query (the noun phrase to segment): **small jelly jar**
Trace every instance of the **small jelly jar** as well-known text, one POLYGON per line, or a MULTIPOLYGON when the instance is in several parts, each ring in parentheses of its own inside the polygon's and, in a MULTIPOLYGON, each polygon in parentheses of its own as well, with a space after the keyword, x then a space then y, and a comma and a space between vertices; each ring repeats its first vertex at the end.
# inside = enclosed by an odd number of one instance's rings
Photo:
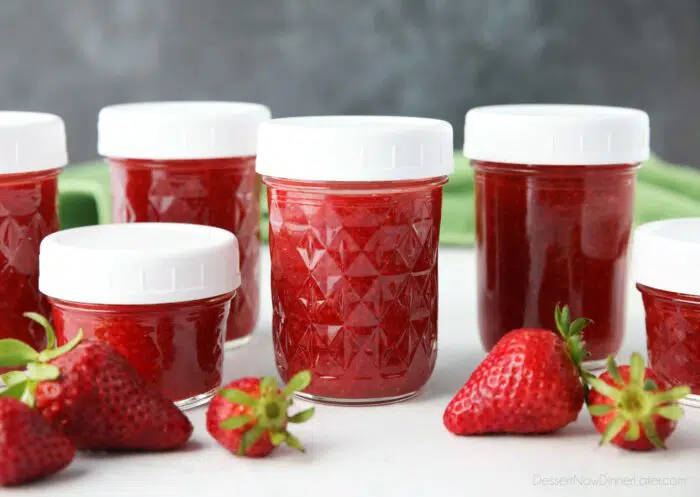
POLYGON ((636 174, 640 162, 649 157, 649 124, 647 114, 639 110, 610 107, 565 105, 506 105, 471 109, 465 117, 465 155, 471 159, 475 174, 477 271, 478 277, 478 320, 482 343, 488 351, 510 330, 524 327, 554 329, 554 310, 557 303, 570 305, 572 316, 591 318, 592 324, 583 331, 590 355, 587 367, 600 368, 607 356, 617 352, 623 340, 629 244, 633 221, 636 174))
POLYGON ((85 337, 106 341, 116 347, 148 383, 183 409, 199 405, 209 400, 221 384, 224 340, 231 299, 240 282, 237 242, 230 232, 222 229, 198 225, 162 223, 137 223, 90 226, 61 231, 45 238, 41 245, 39 288, 49 299, 59 344, 67 342, 82 328, 85 337))
POLYGON ((312 371, 312 383, 300 396, 315 401, 342 404, 380 404, 404 400, 417 394, 432 374, 437 354, 438 275, 437 256, 443 186, 453 169, 452 128, 447 122, 421 118, 343 116, 339 117, 311 117, 271 120, 261 126, 257 168, 268 188, 274 352, 279 373, 285 381, 301 370, 312 371))
POLYGON ((29 311, 48 314, 49 305, 38 289, 38 268, 39 244, 43 238, 59 229, 57 205, 57 179, 61 169, 67 162, 66 138, 63 121, 56 115, 36 113, 1 111, 0 116, 0 339, 11 338, 22 340, 38 350, 45 347, 45 334, 41 327, 27 320, 22 314, 29 311))
POLYGON ((634 234, 634 256, 633 275, 641 295, 645 311, 647 350, 651 366, 658 375, 674 386, 688 385, 693 393, 680 402, 700 409, 700 267, 698 254, 700 254, 700 218, 688 218, 653 222, 640 226, 634 234))
POLYGON ((260 272, 260 179, 254 171, 258 124, 270 118, 270 111, 262 105, 236 102, 154 102, 112 106, 102 109, 99 116, 99 153, 108 158, 112 181, 113 221, 117 223, 142 222, 166 222, 200 224, 226 229, 236 235, 240 249, 240 268, 242 283, 231 309, 226 336, 227 347, 234 347, 248 342, 258 320, 260 272))

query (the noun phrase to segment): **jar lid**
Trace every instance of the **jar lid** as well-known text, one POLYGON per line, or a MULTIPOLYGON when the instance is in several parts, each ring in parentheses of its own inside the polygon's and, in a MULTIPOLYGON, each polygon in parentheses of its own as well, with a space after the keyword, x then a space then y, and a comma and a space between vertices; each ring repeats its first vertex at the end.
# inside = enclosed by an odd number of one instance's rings
POLYGON ((42 171, 64 167, 68 163, 65 127, 62 119, 55 115, 43 113, 6 111, 0 111, 0 174, 9 174, 42 171))
POLYGON ((698 254, 700 254, 700 218, 682 218, 652 222, 643 225, 636 229, 634 236, 633 251, 633 275, 636 282, 643 285, 660 290, 691 295, 700 295, 700 267, 698 254))
POLYGON ((286 179, 316 181, 383 181, 423 179, 448 175, 454 171, 452 126, 444 121, 424 118, 380 116, 318 116, 276 119, 261 124, 256 169, 259 174, 286 179))
POLYGON ((261 104, 237 102, 184 102, 171 102, 130 103, 106 107, 100 111, 98 121, 98 151, 102 156, 114 158, 157 160, 190 160, 254 156, 256 152, 258 127, 263 122, 270 119, 270 110, 261 104))
POLYGON ((226 294, 239 287, 240 281, 238 244, 234 235, 223 229, 199 225, 167 223, 131 223, 81 227, 57 232, 46 237, 40 245, 39 266, 39 290, 50 297, 74 302, 96 304, 158 304, 198 300, 226 294))
POLYGON ((589 165, 634 164, 649 159, 649 119, 647 114, 641 110, 617 107, 543 104, 524 104, 481 107, 472 109, 466 114, 465 127, 464 155, 473 160, 517 164, 556 165, 589 165))

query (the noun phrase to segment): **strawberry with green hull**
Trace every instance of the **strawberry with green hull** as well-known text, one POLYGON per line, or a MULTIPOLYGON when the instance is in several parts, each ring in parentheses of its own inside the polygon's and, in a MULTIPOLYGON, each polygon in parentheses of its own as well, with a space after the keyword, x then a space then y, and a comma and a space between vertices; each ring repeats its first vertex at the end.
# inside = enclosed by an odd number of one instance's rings
POLYGON ((55 431, 38 412, 12 397, 1 397, 0 404, 0 485, 5 486, 18 485, 46 477, 58 472, 68 466, 74 458, 75 448, 69 439, 55 431))
POLYGON ((212 400, 206 415, 207 430, 220 444, 234 454, 250 457, 265 457, 283 443, 300 451, 304 450, 299 440, 287 430, 288 423, 300 423, 310 420, 314 413, 313 407, 290 416, 287 411, 292 404, 292 394, 307 387, 312 379, 309 371, 302 371, 293 377, 283 389, 279 388, 275 380, 269 377, 258 378, 248 377, 233 381, 224 387, 212 400))
POLYGON ((585 392, 581 376, 586 374, 580 364, 587 354, 580 333, 590 322, 582 317, 571 322, 569 307, 557 307, 555 312, 558 334, 546 329, 518 329, 507 333, 495 346, 448 405, 443 416, 444 425, 451 432, 458 435, 469 435, 495 433, 527 434, 552 432, 560 429, 575 421, 583 405, 585 392))
POLYGON ((608 359, 607 370, 598 377, 588 377, 587 381, 591 387, 588 399, 588 408, 595 426, 602 435, 601 444, 612 443, 628 450, 648 450, 656 448, 665 448, 665 441, 675 430, 677 422, 683 415, 683 410, 676 402, 690 393, 690 388, 686 386, 672 387, 651 369, 645 367, 644 359, 637 352, 631 355, 630 365, 618 366, 613 358, 608 359))
POLYGON ((0 395, 19 398, 28 405, 36 408, 55 429, 69 438, 78 449, 107 450, 134 450, 155 451, 176 449, 184 445, 190 438, 193 428, 187 417, 169 400, 151 391, 144 381, 114 347, 104 342, 83 339, 80 331, 72 341, 60 347, 56 347, 55 333, 47 320, 41 316, 29 313, 27 317, 43 325, 47 333, 48 348, 40 353, 22 342, 10 339, 0 340, 0 366, 9 367, 27 366, 25 371, 13 371, 1 377, 6 386, 0 390, 0 395))

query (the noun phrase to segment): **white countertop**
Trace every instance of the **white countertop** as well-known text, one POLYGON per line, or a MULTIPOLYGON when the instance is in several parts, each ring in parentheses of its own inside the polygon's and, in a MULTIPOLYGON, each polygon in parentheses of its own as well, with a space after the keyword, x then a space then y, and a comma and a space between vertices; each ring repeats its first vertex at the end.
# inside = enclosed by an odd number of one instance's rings
MULTIPOLYGON (((293 428, 308 450, 304 455, 282 447, 266 460, 250 460, 232 456, 209 438, 204 426, 204 407, 189 412, 195 428, 193 439, 186 451, 161 454, 111 455, 79 455, 70 468, 52 479, 15 490, 0 490, 0 495, 103 496, 193 496, 267 497, 328 495, 334 497, 380 496, 385 497, 441 496, 452 497, 568 495, 625 496, 663 495, 667 497, 700 496, 700 410, 686 409, 686 416, 669 442, 670 450, 645 453, 626 452, 613 447, 597 447, 598 436, 586 412, 581 413, 577 422, 556 434, 544 436, 507 436, 455 437, 442 426, 442 414, 446 405, 484 355, 478 340, 475 310, 474 253, 465 249, 441 249, 440 260, 439 352, 436 371, 421 395, 411 401, 383 407, 349 408, 318 406, 315 420, 293 428)), ((269 257, 263 257, 263 310, 260 324, 252 343, 227 355, 225 374, 227 380, 246 375, 275 375, 270 334, 269 257)), ((645 351, 642 306, 635 290, 631 298, 627 335, 621 358, 626 360, 632 350, 645 351)))

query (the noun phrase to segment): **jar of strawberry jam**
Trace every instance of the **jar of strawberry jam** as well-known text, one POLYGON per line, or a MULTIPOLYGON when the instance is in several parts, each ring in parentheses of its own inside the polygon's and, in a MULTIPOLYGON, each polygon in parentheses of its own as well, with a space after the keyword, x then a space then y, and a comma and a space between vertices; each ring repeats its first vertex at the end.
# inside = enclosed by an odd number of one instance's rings
POLYGON ((260 200, 260 181, 255 172, 255 159, 258 125, 271 117, 268 108, 257 104, 234 102, 155 102, 119 105, 103 108, 99 116, 99 153, 108 158, 112 179, 113 221, 117 223, 140 222, 167 222, 201 224, 226 229, 237 237, 240 249, 240 269, 242 281, 237 297, 233 302, 226 333, 227 347, 234 347, 249 342, 257 321, 259 308, 260 200))
POLYGON ((452 130, 448 123, 428 118, 338 116, 277 119, 261 125, 257 168, 268 188, 274 347, 278 371, 285 381, 301 370, 312 371, 312 383, 301 395, 311 400, 341 404, 379 404, 404 400, 417 394, 430 377, 436 361, 438 288, 437 255, 443 187, 453 169, 452 130))
POLYGON ((467 113, 465 127, 465 155, 470 158, 475 171, 476 235, 479 328, 483 345, 489 351, 507 331, 521 327, 554 329, 553 310, 558 303, 570 305, 572 315, 589 317, 594 322, 583 331, 590 354, 588 368, 599 367, 608 355, 617 353, 623 339, 629 243, 633 220, 636 171, 649 154, 649 124, 647 114, 639 110, 613 107, 566 105, 507 105, 472 109, 467 113))
POLYGON ((38 267, 39 245, 44 237, 58 230, 59 226, 57 207, 57 180, 60 170, 67 162, 67 154, 64 124, 58 116, 39 113, 0 111, 0 339, 13 338, 21 340, 38 349, 45 347, 45 335, 42 328, 23 317, 23 313, 28 311, 48 313, 48 304, 38 290, 38 267))
POLYGON ((642 297, 646 319, 647 349, 651 366, 658 375, 674 386, 688 385, 693 393, 681 401, 696 408, 700 406, 700 266, 697 261, 700 250, 700 218, 688 218, 651 222, 636 229, 634 241, 634 278, 642 297))
POLYGON ((39 288, 50 300, 59 344, 67 342, 81 329, 86 337, 106 341, 115 346, 150 385, 183 409, 202 404, 211 398, 221 383, 224 340, 232 296, 240 284, 237 241, 229 231, 208 226, 165 223, 138 223, 91 226, 61 231, 45 238, 41 245, 39 288))

